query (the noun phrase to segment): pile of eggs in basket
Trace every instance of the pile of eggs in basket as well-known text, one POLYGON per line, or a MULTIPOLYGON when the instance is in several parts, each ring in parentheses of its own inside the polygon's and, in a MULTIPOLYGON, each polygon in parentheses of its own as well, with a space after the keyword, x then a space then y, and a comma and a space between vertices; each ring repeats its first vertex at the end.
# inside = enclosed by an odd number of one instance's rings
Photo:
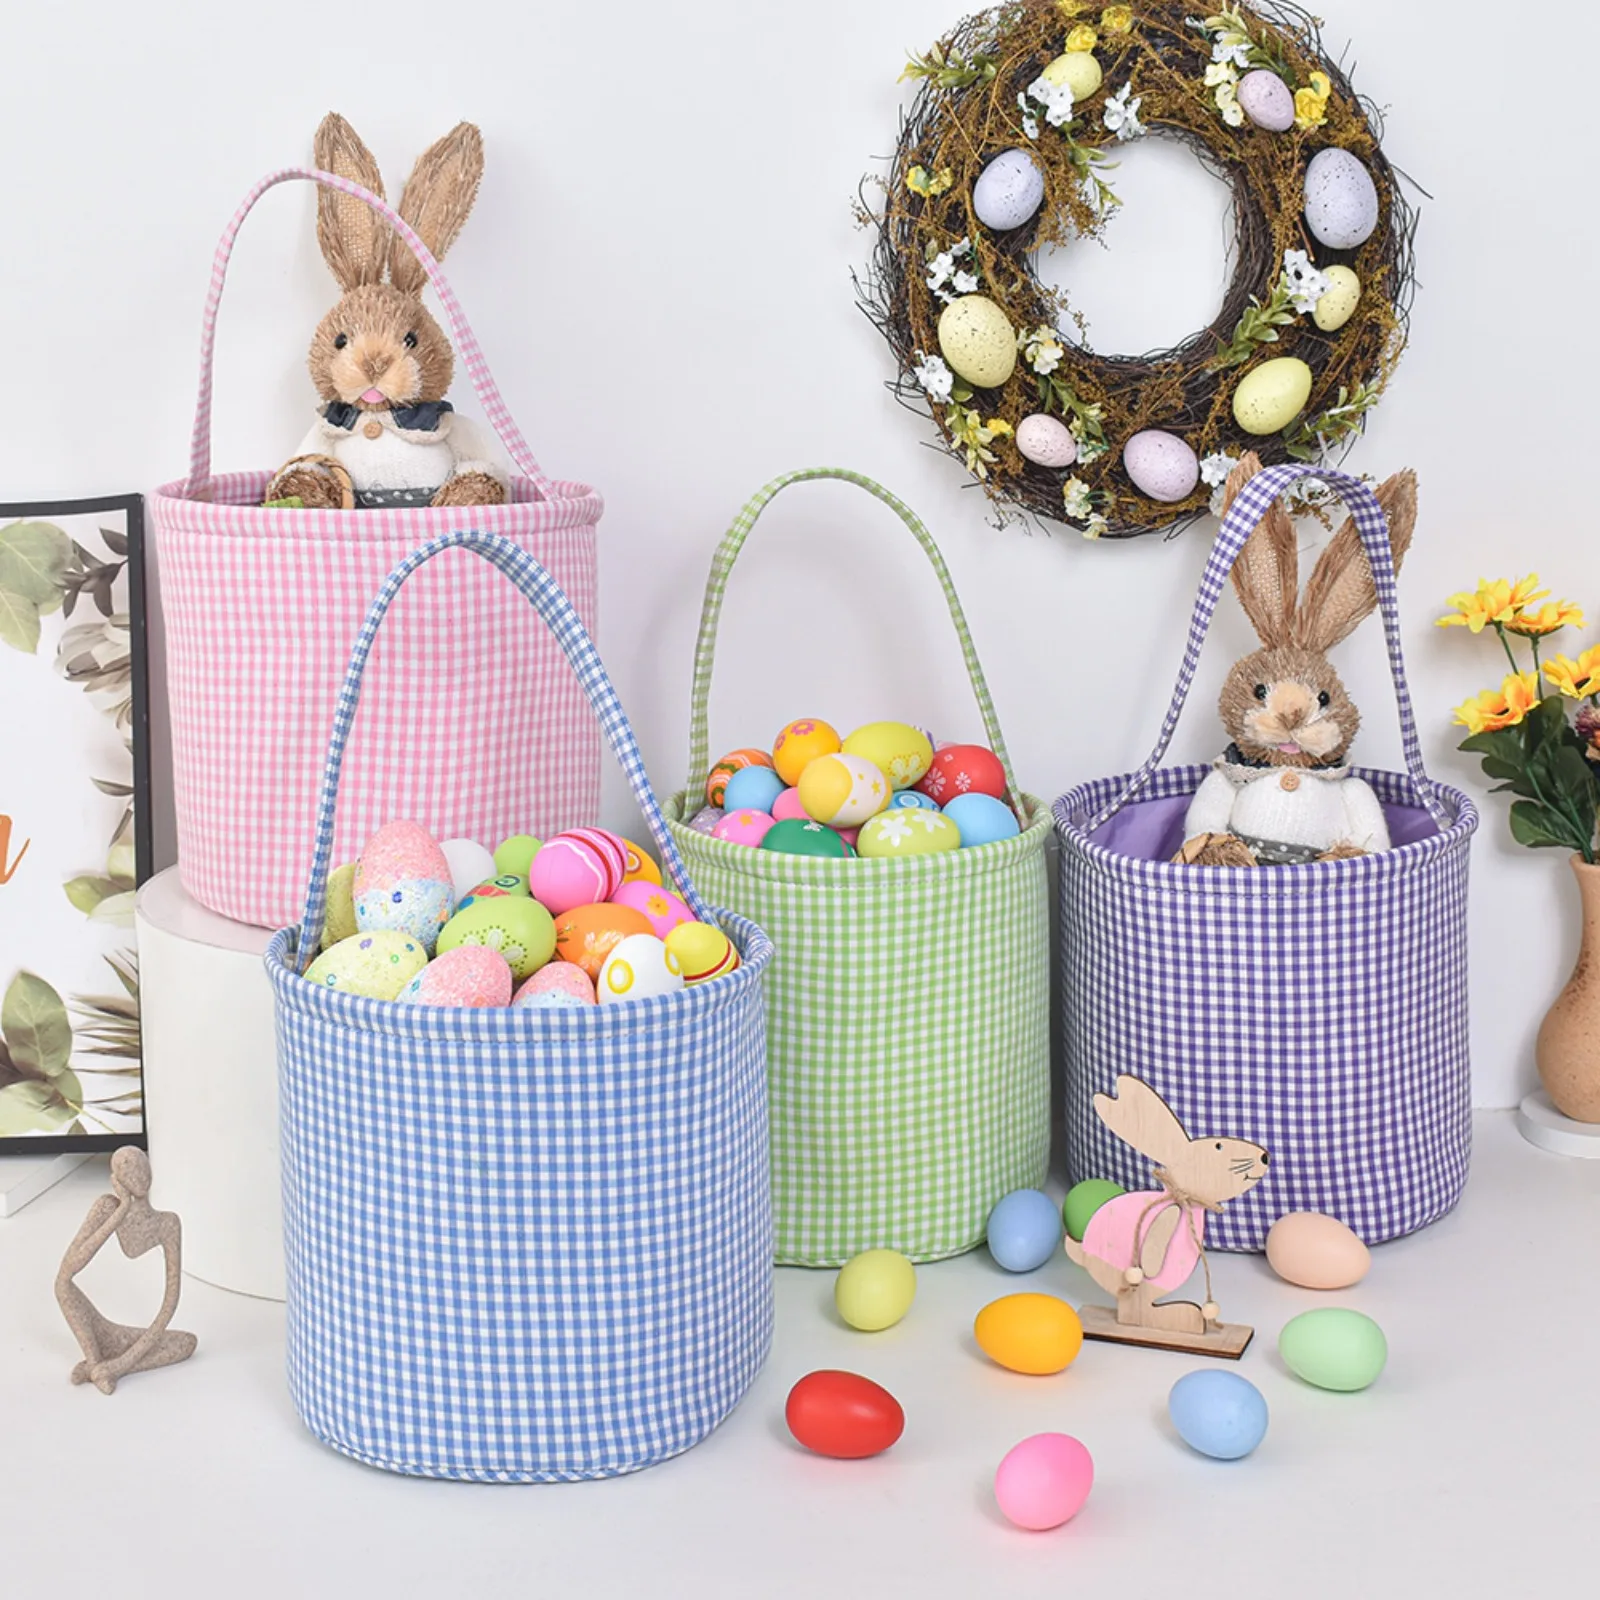
POLYGON ((769 752, 754 748, 736 749, 715 764, 706 783, 706 805, 690 820, 690 827, 731 843, 797 855, 886 859, 928 855, 1005 840, 1020 833, 1019 820, 1008 802, 1004 766, 992 751, 978 745, 935 745, 925 731, 900 722, 872 722, 843 737, 826 722, 805 717, 784 726, 769 752))
POLYGON ((580 1007, 663 995, 734 971, 739 954, 723 930, 697 920, 683 900, 663 886, 656 862, 631 842, 600 829, 571 829, 543 843, 526 834, 504 841, 495 853, 470 840, 436 841, 416 822, 395 821, 378 830, 353 864, 339 868, 329 880, 323 946, 305 976, 323 986, 376 999, 437 1006, 580 1007))

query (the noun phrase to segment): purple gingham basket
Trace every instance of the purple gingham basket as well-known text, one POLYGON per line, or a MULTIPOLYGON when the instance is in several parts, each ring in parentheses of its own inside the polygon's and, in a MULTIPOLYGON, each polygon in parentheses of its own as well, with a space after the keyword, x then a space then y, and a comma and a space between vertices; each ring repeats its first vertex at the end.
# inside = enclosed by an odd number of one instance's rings
POLYGON ((1108 1177, 1132 1189, 1151 1185, 1150 1165, 1101 1125, 1091 1101, 1124 1072, 1142 1077, 1163 1096, 1193 1136, 1238 1136, 1264 1143, 1273 1157, 1269 1177, 1208 1222, 1207 1241, 1223 1249, 1259 1250, 1274 1219, 1302 1209, 1336 1215, 1371 1243, 1432 1223, 1457 1202, 1471 1152, 1466 927, 1469 844, 1478 816, 1469 798, 1426 777, 1405 678, 1387 523, 1371 490, 1348 474, 1319 470, 1352 510, 1371 565, 1385 629, 1409 776, 1358 769, 1386 809, 1395 848, 1356 859, 1246 870, 1173 866, 1189 799, 1209 768, 1158 768, 1188 694, 1211 617, 1238 553, 1277 495, 1310 467, 1291 464, 1266 469, 1248 483, 1225 518, 1204 570, 1176 688, 1155 749, 1140 771, 1079 786, 1053 807, 1061 849, 1061 981, 1069 1178, 1108 1177))

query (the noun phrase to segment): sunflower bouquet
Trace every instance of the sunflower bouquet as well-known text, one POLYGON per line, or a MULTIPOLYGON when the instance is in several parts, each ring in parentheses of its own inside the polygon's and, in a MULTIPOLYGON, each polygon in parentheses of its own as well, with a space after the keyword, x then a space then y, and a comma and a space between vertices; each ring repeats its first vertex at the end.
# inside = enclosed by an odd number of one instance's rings
POLYGON ((1459 748, 1478 755, 1496 791, 1518 795, 1509 808, 1512 837, 1527 847, 1562 847, 1595 864, 1597 815, 1600 811, 1600 643, 1573 657, 1557 653, 1542 661, 1541 648, 1557 631, 1585 626, 1583 611, 1569 600, 1550 601, 1532 574, 1513 580, 1481 580, 1476 591, 1449 596, 1450 610, 1437 625, 1465 627, 1475 635, 1491 630, 1497 635, 1511 669, 1498 688, 1487 689, 1456 708, 1454 722, 1469 730, 1459 748), (1528 651, 1528 665, 1519 660, 1514 641, 1528 651))

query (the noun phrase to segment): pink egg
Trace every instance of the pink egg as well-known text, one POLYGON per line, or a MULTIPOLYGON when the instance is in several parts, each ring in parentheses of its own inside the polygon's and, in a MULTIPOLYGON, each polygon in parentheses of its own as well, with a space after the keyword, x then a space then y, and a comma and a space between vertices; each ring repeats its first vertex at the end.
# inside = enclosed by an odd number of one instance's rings
POLYGON ((555 960, 546 964, 526 980, 516 992, 512 1004, 519 1007, 567 1003, 596 1004, 596 993, 594 985, 582 968, 571 962, 555 960))
POLYGON ((629 848, 626 841, 614 833, 598 828, 581 828, 568 831, 569 836, 582 839, 590 844, 604 860, 613 891, 626 879, 629 868, 629 848))
POLYGON ((510 967, 498 951, 482 945, 461 945, 441 954, 420 971, 401 992, 399 1002, 434 1006, 501 1007, 510 1004, 513 984, 510 967))
POLYGON ((411 821, 394 821, 383 826, 368 840, 359 857, 354 892, 358 895, 367 889, 382 890, 398 882, 417 880, 441 880, 453 884, 451 869, 443 851, 426 829, 411 821))
POLYGON ((857 846, 860 830, 859 826, 850 828, 843 828, 835 830, 845 842, 853 848, 857 846))
POLYGON ((446 855, 429 833, 414 821, 394 821, 383 826, 366 843, 357 864, 351 891, 358 929, 366 933, 392 929, 405 932, 431 952, 455 902, 453 873, 446 855))
POLYGON ((1004 1515, 1018 1527, 1038 1531, 1054 1528, 1070 1520, 1083 1506, 1093 1485, 1093 1461, 1086 1447, 1074 1437, 1059 1433, 1041 1433, 1023 1440, 1005 1455, 995 1474, 994 1487, 996 1499, 1004 1515))
POLYGON ((545 843, 530 863, 528 882, 529 893, 557 918, 576 906, 604 902, 621 884, 626 871, 626 849, 615 836, 595 828, 565 831, 545 843))
POLYGON ((775 821, 792 820, 807 820, 807 814, 799 799, 798 787, 791 787, 784 790, 773 804, 771 815, 775 821))
POLYGON ((642 913, 650 923, 655 936, 664 940, 671 929, 685 922, 696 921, 694 915, 684 901, 675 894, 659 885, 640 881, 623 884, 611 897, 611 903, 628 907, 642 913))
POLYGON ((743 810, 726 813, 713 829, 713 837, 735 843, 753 847, 758 846, 765 835, 775 824, 776 819, 770 814, 754 811, 743 810))

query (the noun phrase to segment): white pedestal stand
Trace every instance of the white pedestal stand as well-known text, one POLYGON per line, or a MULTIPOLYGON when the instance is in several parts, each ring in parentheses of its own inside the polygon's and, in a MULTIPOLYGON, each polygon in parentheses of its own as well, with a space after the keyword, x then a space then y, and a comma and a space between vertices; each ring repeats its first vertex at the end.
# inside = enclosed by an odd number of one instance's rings
POLYGON ((1576 1122, 1559 1112, 1542 1088, 1532 1092, 1523 1099, 1516 1113, 1516 1124, 1523 1138, 1538 1147, 1557 1154, 1579 1158, 1600 1159, 1600 1124, 1576 1122))

